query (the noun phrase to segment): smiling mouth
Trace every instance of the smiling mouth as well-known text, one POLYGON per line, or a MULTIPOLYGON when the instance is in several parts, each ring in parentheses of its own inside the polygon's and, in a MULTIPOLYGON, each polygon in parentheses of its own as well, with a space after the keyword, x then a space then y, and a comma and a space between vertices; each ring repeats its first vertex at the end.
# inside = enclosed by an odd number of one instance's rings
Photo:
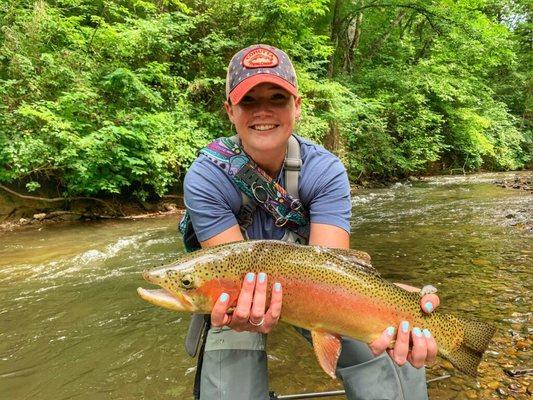
POLYGON ((263 132, 272 130, 280 126, 279 124, 254 124, 256 125, 251 125, 250 128, 257 131, 263 132))

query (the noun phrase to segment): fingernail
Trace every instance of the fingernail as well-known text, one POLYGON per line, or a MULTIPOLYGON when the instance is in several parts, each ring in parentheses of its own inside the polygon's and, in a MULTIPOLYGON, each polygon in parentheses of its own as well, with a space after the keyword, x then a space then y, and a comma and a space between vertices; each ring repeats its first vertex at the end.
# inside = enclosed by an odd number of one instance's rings
POLYGON ((426 338, 430 338, 431 336, 431 334, 429 330, 427 329, 423 329, 423 333, 426 338))
POLYGON ((413 334, 414 332, 415 336, 420 337, 422 336, 422 332, 421 331, 418 327, 414 327, 413 330, 413 334))
POLYGON ((402 324, 402 330, 404 333, 408 332, 409 328, 409 322, 407 321, 403 321, 402 324))
POLYGON ((425 306, 427 312, 431 312, 433 309, 433 304, 431 302, 427 302, 426 301, 425 306))
POLYGON ((280 292, 281 290, 281 283, 278 282, 274 284, 274 289, 276 292, 280 292))
POLYGON ((220 297, 220 301, 222 302, 226 302, 228 300, 229 296, 227 293, 222 293, 220 297))
POLYGON ((393 336, 395 332, 396 329, 393 327, 391 326, 387 328, 387 335, 389 336, 393 336))
POLYGON ((248 273, 246 277, 246 278, 248 282, 252 282, 254 278, 254 273, 248 273))
POLYGON ((260 272, 258 276, 259 282, 260 283, 264 283, 266 279, 266 274, 262 272, 261 273, 260 272))

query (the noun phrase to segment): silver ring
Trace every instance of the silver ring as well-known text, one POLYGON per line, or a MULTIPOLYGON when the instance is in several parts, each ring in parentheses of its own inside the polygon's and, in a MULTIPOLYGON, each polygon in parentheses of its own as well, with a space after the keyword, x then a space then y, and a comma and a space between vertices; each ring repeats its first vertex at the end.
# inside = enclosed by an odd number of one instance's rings
POLYGON ((438 289, 431 285, 426 285, 420 290, 419 295, 421 297, 422 297, 429 294, 433 294, 437 293, 438 289))
POLYGON ((262 326, 264 323, 264 317, 262 317, 260 321, 257 323, 254 322, 250 319, 248 320, 250 324, 256 327, 262 326))

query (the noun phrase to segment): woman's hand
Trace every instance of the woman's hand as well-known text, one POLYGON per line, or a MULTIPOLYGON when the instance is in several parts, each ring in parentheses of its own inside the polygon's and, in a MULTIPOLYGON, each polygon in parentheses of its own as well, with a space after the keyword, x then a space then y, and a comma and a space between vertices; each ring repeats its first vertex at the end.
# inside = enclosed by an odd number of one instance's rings
MULTIPOLYGON (((435 340, 430 331, 426 329, 422 330, 418 327, 411 327, 408 321, 402 321, 398 327, 389 327, 383 332, 381 336, 369 345, 374 355, 378 355, 386 350, 394 361, 399 365, 403 365, 408 361, 416 368, 420 368, 426 365, 430 365, 435 361, 437 353, 437 345, 435 340), (393 349, 387 349, 395 338, 396 341, 393 349), (410 338, 412 342, 412 346, 410 349, 410 338)), ((424 295, 421 299, 420 305, 423 312, 429 313, 435 310, 441 302, 436 294, 432 293, 424 295)), ((418 291, 420 290, 403 284, 396 284, 408 291, 418 291)))
POLYGON ((227 313, 229 306, 229 295, 223 292, 215 304, 211 313, 211 325, 217 327, 226 325, 239 332, 244 331, 266 333, 270 332, 277 323, 280 317, 282 305, 282 291, 281 284, 277 282, 273 285, 269 309, 265 313, 266 304, 268 281, 266 274, 261 272, 257 276, 250 272, 246 276, 243 282, 236 307, 231 315, 227 313))

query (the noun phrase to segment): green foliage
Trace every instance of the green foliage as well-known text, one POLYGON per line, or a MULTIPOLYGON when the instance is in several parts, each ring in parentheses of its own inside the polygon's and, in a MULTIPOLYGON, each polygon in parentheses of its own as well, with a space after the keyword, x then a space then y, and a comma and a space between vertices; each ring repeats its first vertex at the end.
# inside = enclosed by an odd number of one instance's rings
MULTIPOLYGON (((491 169, 499 170, 520 168, 530 162, 531 151, 527 148, 531 129, 519 121, 524 115, 511 115, 512 110, 497 93, 501 77, 496 75, 504 71, 504 77, 521 67, 517 60, 521 55, 516 50, 514 32, 499 21, 487 10, 489 1, 464 1, 454 2, 434 1, 413 3, 406 7, 404 3, 393 3, 385 9, 369 9, 365 11, 362 37, 356 58, 359 62, 355 73, 345 74, 343 79, 353 92, 372 99, 381 107, 380 117, 386 125, 385 132, 377 130, 388 138, 378 143, 386 161, 368 159, 366 166, 356 161, 354 173, 376 172, 388 176, 422 172, 437 162, 444 168, 468 170, 491 169)), ((356 158, 360 141, 349 140, 351 157, 356 158)), ((505 9, 504 5, 491 3, 495 15, 505 9)), ((515 83, 514 90, 523 91, 524 85, 515 83)), ((355 134, 353 130, 344 133, 350 138, 355 134)), ((515 103, 524 106, 522 99, 515 103)))
POLYGON ((23 7, 3 8, 2 19, 7 22, 1 49, 0 85, 5 103, 2 108, 0 134, 2 145, 0 156, 0 181, 9 182, 16 180, 27 181, 27 190, 39 188, 38 180, 57 181, 65 195, 116 193, 134 193, 140 198, 151 192, 162 196, 178 180, 195 157, 196 151, 213 136, 193 117, 194 107, 187 97, 187 88, 191 84, 184 75, 191 74, 187 58, 180 66, 171 60, 183 53, 189 57, 187 46, 190 32, 195 26, 195 19, 182 13, 188 8, 177 0, 164 3, 181 11, 159 12, 155 3, 147 2, 105 2, 102 9, 87 1, 62 1, 57 8, 41 0, 23 7), (85 13, 68 15, 76 6, 85 13))
POLYGON ((52 183, 65 195, 131 194, 144 200, 149 194, 163 195, 180 180, 199 148, 213 138, 231 133, 223 108, 226 66, 233 52, 252 43, 268 43, 287 50, 296 64, 303 101, 302 118, 296 131, 339 152, 353 180, 363 176, 395 176, 423 172, 435 167, 470 170, 487 169, 515 169, 530 164, 533 151, 531 115, 531 16, 527 1, 518 0, 444 0, 370 3, 365 1, 293 0, 100 0, 4 0, 0 7, 0 182, 24 182, 28 191, 37 191, 42 183, 52 183))

